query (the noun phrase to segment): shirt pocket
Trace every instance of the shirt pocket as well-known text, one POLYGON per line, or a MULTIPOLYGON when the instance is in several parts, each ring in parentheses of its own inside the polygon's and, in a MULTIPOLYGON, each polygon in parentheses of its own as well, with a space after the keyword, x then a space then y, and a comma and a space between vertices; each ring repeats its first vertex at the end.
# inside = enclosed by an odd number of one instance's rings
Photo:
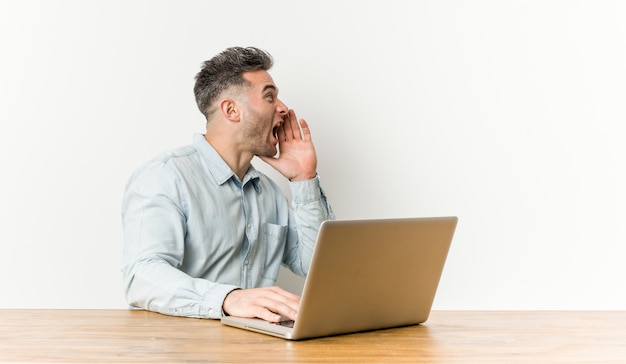
POLYGON ((260 257, 264 257, 265 261, 264 268, 262 274, 263 281, 261 285, 265 286, 274 285, 276 281, 283 259, 286 242, 286 237, 288 229, 287 225, 279 225, 268 223, 264 223, 262 226, 261 242, 260 247, 261 248, 260 257))

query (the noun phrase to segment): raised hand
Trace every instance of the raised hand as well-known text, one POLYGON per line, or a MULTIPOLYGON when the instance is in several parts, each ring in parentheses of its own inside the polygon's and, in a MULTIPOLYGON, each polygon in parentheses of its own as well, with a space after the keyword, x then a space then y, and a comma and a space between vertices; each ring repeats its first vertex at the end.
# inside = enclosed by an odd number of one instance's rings
POLYGON ((291 181, 303 181, 313 179, 316 175, 317 160, 315 149, 312 141, 309 127, 304 119, 297 120, 294 110, 290 109, 278 131, 279 147, 279 153, 278 157, 259 157, 291 181))

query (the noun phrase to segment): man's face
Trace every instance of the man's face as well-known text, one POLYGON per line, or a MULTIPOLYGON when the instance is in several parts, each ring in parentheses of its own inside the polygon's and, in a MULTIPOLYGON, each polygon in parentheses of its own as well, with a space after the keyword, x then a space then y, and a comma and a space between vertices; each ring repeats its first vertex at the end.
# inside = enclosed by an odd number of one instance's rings
POLYGON ((278 90, 268 72, 260 70, 261 71, 246 72, 243 76, 252 86, 247 93, 247 102, 244 106, 245 111, 242 120, 243 135, 243 140, 249 151, 258 156, 274 156, 277 152, 277 131, 288 112, 287 106, 278 99, 278 90))

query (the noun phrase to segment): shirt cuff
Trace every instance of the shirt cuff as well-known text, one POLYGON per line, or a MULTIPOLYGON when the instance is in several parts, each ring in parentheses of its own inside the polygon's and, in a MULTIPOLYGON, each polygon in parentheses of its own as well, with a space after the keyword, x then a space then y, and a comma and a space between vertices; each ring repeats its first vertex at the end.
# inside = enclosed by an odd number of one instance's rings
POLYGON ((300 204, 305 204, 313 201, 317 201, 322 199, 322 192, 321 188, 319 175, 316 175, 313 179, 305 181, 289 182, 290 187, 292 193, 293 203, 300 204))
POLYGON ((214 319, 220 319, 224 314, 222 307, 223 307, 223 302, 226 296, 231 292, 237 289, 241 289, 238 286, 221 284, 217 284, 204 293, 203 300, 208 307, 208 314, 209 318, 214 319))

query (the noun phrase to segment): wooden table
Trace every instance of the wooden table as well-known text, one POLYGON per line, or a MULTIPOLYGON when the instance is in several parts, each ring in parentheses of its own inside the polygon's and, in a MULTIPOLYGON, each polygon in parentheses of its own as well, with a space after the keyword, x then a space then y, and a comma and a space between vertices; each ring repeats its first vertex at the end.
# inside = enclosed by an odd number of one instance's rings
POLYGON ((520 311, 435 311, 424 325, 292 342, 225 326, 218 321, 171 317, 144 311, 118 310, 18 310, 0 309, 0 362, 133 363, 230 363, 235 362, 258 363, 390 363, 394 362, 415 363, 592 363, 626 363, 626 311, 607 312, 520 311))

